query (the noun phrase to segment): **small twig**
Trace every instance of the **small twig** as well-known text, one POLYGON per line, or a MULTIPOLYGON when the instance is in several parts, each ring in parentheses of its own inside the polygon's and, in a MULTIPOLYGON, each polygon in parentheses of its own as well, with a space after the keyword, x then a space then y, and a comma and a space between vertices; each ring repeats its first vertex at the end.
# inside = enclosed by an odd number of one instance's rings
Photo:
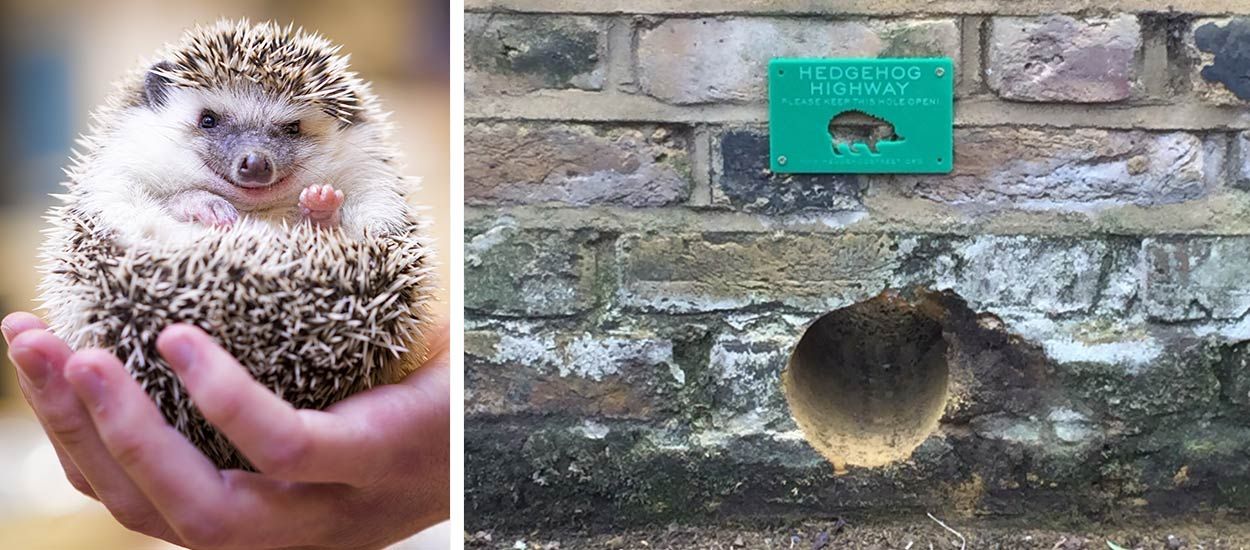
POLYGON ((927 516, 949 532, 956 535, 960 539, 961 543, 960 550, 966 550, 966 538, 959 532, 953 529, 930 513, 926 512, 927 516))

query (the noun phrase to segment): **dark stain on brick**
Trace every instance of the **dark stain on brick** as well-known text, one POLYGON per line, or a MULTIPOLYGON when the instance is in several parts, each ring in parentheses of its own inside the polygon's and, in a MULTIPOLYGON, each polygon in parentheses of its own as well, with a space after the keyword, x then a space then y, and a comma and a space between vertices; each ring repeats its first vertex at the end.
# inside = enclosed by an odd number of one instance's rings
POLYGON ((1200 50, 1214 55, 1213 63, 1202 68, 1200 75, 1209 82, 1219 82, 1240 99, 1250 101, 1250 20, 1243 18, 1231 20, 1225 27, 1220 27, 1211 22, 1196 29, 1194 36, 1196 45, 1200 50))
POLYGON ((767 132, 751 130, 729 130, 720 137, 721 171, 719 183, 721 189, 734 207, 747 211, 775 215, 806 211, 846 211, 859 209, 866 182, 854 175, 808 175, 774 174, 769 169, 769 145, 767 132))
POLYGON ((475 65, 499 74, 518 74, 536 78, 550 86, 560 86, 579 75, 592 72, 600 62, 599 44, 601 32, 594 27, 544 17, 508 19, 488 24, 482 33, 468 38, 466 44, 470 61, 475 65))

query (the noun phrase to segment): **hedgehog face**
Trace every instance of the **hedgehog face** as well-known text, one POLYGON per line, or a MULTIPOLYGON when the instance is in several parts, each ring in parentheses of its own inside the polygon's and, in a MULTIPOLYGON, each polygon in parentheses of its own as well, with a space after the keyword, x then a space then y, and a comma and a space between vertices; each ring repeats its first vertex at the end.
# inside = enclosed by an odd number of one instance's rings
POLYGON ((85 136, 69 182, 84 209, 98 213, 106 224, 128 237, 163 236, 194 224, 182 223, 181 201, 207 193, 223 198, 240 212, 257 214, 252 218, 274 222, 299 220, 299 192, 311 185, 330 185, 347 196, 342 208, 343 226, 357 234, 365 228, 391 232, 405 215, 403 196, 408 182, 398 171, 397 154, 389 139, 391 127, 367 84, 360 80, 334 45, 318 35, 270 23, 222 21, 193 29, 128 76, 97 116, 92 135, 85 136))
POLYGON ((168 128, 176 129, 179 141, 185 144, 201 167, 198 180, 208 190, 226 197, 245 207, 264 207, 275 201, 281 201, 292 192, 315 183, 334 183, 339 178, 330 162, 336 155, 335 144, 341 141, 339 124, 317 108, 274 97, 260 90, 244 89, 180 89, 172 91, 159 113, 168 128))
POLYGON ((295 202, 299 190, 313 184, 331 184, 340 188, 349 187, 362 144, 354 137, 359 129, 333 118, 313 104, 275 96, 258 87, 245 85, 208 88, 161 87, 158 97, 150 86, 146 92, 151 95, 116 132, 111 147, 99 154, 115 159, 114 164, 122 167, 127 180, 140 185, 157 197, 198 188, 224 197, 243 211, 261 210, 295 202))

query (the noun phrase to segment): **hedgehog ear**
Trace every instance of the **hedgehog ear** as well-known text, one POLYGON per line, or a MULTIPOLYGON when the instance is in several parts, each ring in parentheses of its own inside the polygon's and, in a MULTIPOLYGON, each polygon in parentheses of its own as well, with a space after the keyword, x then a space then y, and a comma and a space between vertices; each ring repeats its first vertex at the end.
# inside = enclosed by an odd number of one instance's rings
POLYGON ((167 100, 172 81, 158 72, 172 69, 173 65, 167 61, 162 61, 152 66, 147 72, 144 80, 143 93, 143 103, 150 108, 156 108, 164 105, 167 100))

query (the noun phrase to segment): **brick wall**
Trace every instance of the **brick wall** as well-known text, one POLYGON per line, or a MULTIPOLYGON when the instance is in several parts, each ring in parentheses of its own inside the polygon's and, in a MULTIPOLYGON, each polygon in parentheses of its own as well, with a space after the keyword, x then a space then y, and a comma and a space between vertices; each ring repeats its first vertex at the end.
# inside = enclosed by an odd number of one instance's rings
MULTIPOLYGON (((1250 92, 1236 87, 1250 65, 1250 4, 1232 0, 1068 2, 897 0, 780 3, 757 0, 469 0, 466 4, 466 447, 468 528, 627 524, 802 514, 872 516, 929 511, 1059 518, 1238 510, 1250 507, 1250 340, 1250 92), (775 56, 935 56, 951 56, 956 66, 955 168, 951 174, 926 176, 784 175, 769 173, 765 66, 775 56), (946 343, 937 424, 906 457, 881 466, 840 464, 808 443, 784 396, 782 374, 805 329, 827 312, 868 303, 888 288, 901 291, 892 308, 936 318, 946 343)), ((833 384, 822 388, 832 402, 851 399, 833 384)))

